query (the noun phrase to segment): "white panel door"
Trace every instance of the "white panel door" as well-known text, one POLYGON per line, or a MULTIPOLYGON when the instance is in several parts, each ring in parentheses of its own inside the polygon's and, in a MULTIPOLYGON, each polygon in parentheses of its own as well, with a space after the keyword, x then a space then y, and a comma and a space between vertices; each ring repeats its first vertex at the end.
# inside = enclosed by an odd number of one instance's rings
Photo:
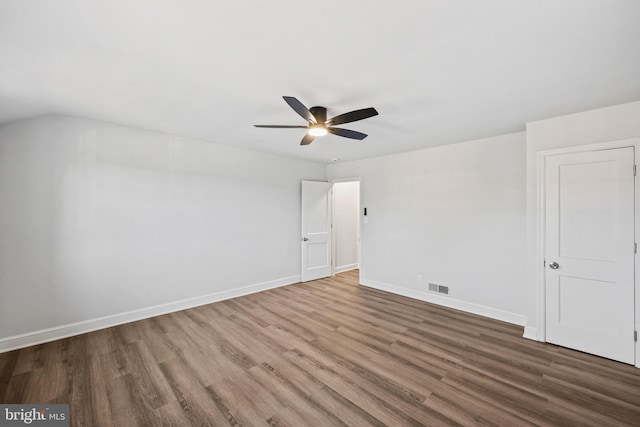
POLYGON ((301 277, 303 282, 331 276, 331 192, 332 184, 327 182, 307 181, 302 181, 302 270, 301 277))
POLYGON ((546 340, 552 343, 631 364, 635 363, 634 314, 634 148, 627 148, 573 153, 547 157, 545 165, 545 252, 546 340))

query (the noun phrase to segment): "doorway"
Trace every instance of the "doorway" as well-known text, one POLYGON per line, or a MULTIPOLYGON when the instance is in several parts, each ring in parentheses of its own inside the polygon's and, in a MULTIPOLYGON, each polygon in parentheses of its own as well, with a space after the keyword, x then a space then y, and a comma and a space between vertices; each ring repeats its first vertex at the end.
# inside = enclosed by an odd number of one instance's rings
POLYGON ((353 178, 327 182, 302 180, 301 217, 302 221, 301 252, 301 281, 305 282, 335 275, 339 273, 356 270, 359 274, 361 253, 360 236, 360 178, 353 178))
POLYGON ((360 180, 352 180, 333 181, 333 252, 332 256, 333 260, 333 274, 359 269, 360 267, 360 180))

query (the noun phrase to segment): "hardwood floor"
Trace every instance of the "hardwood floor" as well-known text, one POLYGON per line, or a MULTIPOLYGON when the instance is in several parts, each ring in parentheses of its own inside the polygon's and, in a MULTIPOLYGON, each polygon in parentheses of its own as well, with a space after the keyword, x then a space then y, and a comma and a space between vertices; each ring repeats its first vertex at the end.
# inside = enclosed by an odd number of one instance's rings
POLYGON ((70 403, 72 426, 232 425, 309 426, 491 425, 506 426, 547 425, 640 426, 640 369, 575 351, 523 339, 520 327, 452 310, 357 285, 356 270, 325 280, 293 285, 6 353, 0 355, 0 403, 70 403))

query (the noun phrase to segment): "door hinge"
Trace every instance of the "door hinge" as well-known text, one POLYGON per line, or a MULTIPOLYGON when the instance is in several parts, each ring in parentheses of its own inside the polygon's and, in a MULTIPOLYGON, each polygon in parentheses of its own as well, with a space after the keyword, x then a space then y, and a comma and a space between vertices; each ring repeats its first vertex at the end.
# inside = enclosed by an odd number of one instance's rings
POLYGON ((638 246, 637 242, 634 242, 634 253, 637 254, 638 252, 638 246))
POLYGON ((634 163, 633 168, 633 176, 636 176, 637 172, 637 167, 634 163))
POLYGON ((638 339, 637 338, 638 336, 637 331, 638 330, 634 331, 634 342, 637 342, 638 339))
POLYGON ((543 260, 543 267, 547 268, 546 267, 546 260, 547 259, 543 260))

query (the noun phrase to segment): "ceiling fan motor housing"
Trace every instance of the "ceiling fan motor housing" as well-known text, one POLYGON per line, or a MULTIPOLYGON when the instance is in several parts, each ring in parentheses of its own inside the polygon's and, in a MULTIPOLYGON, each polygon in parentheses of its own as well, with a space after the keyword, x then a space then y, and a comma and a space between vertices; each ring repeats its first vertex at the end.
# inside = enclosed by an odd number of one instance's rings
POLYGON ((318 124, 324 127, 327 119, 327 109, 324 107, 319 106, 316 106, 309 108, 309 110, 315 118, 318 124))

